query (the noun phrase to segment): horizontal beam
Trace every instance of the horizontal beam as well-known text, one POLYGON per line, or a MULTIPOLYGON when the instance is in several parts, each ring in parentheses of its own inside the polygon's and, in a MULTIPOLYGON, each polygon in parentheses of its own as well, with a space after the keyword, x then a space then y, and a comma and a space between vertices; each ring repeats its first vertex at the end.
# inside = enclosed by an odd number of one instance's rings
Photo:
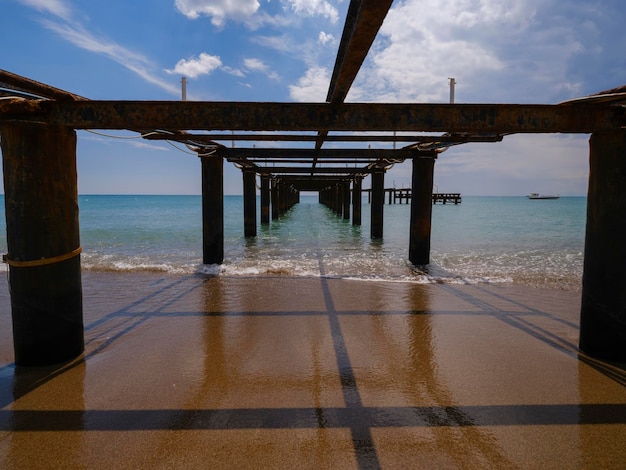
MULTIPOLYGON (((477 142, 494 142, 503 140, 501 135, 474 135, 460 134, 436 136, 428 135, 410 135, 402 134, 398 135, 362 134, 351 134, 349 135, 331 135, 324 137, 324 141, 329 142, 404 142, 427 143, 454 142, 462 143, 477 142)), ((247 141, 294 142, 314 142, 318 139, 318 135, 288 134, 180 134, 175 135, 169 134, 150 133, 143 137, 148 140, 167 140, 183 142, 210 143, 217 141, 247 141)))
MULTIPOLYGON (((290 164, 288 165, 297 164, 312 164, 312 159, 308 159, 304 158, 300 159, 286 158, 273 158, 251 157, 244 160, 248 162, 258 164, 290 164)), ((327 164, 365 164, 374 163, 380 159, 373 157, 375 158, 357 158, 335 159, 331 158, 327 159, 318 159, 316 163, 320 165, 327 164)), ((239 160, 234 159, 231 161, 239 163, 239 160)))
POLYGON ((335 158, 350 158, 348 157, 379 159, 379 158, 392 159, 405 159, 419 156, 422 152, 420 150, 412 148, 394 149, 318 149, 294 148, 290 149, 284 148, 220 148, 215 150, 215 155, 229 159, 252 158, 296 158, 296 159, 317 157, 330 159, 335 158))
POLYGON ((620 106, 587 105, 475 104, 407 104, 349 103, 333 106, 326 103, 197 102, 160 101, 71 101, 67 102, 19 100, 0 100, 0 121, 41 122, 78 129, 151 129, 281 131, 314 131, 327 128, 332 131, 387 131, 491 133, 496 134, 519 133, 588 133, 620 129, 626 125, 625 109, 620 106))
POLYGON ((67 100, 83 100, 87 99, 80 96, 42 83, 4 70, 0 69, 0 88, 4 88, 10 90, 15 90, 21 94, 29 95, 62 101, 67 100))
POLYGON ((275 174, 273 175, 282 174, 307 174, 328 175, 326 174, 337 175, 370 174, 374 169, 366 167, 357 168, 351 167, 314 167, 316 168, 308 167, 255 167, 254 171, 259 174, 275 174))

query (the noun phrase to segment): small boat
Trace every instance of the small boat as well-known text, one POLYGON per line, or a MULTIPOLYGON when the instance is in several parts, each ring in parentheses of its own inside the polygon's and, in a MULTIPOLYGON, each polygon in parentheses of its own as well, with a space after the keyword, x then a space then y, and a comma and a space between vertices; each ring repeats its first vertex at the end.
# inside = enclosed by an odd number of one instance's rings
POLYGON ((561 196, 557 195, 545 195, 537 193, 532 193, 527 196, 529 200, 530 199, 557 199, 561 196))

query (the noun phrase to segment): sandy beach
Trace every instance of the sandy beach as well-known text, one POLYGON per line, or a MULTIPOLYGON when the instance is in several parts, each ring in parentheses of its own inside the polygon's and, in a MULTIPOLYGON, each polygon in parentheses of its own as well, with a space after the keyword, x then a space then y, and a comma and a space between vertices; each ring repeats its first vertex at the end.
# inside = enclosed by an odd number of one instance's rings
POLYGON ((13 361, 9 295, 5 276, 0 287, 0 436, 0 467, 5 468, 563 468, 624 468, 626 460, 626 366, 595 361, 577 351, 580 293, 505 284, 419 284, 282 276, 219 276, 85 272, 83 276, 85 355, 68 364, 42 369, 16 370, 13 361))

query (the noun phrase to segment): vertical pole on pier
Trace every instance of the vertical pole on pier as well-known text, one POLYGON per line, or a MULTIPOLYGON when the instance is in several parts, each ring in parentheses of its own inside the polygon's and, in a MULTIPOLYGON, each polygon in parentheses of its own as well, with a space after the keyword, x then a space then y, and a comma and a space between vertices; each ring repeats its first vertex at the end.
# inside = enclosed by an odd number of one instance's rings
POLYGON ((341 184, 343 193, 342 197, 343 203, 343 220, 350 220, 350 181, 346 181, 341 184))
POLYGON ((436 154, 432 153, 413 158, 411 207, 410 224, 409 261, 415 265, 424 265, 429 264, 431 231, 432 207, 432 198, 434 165, 436 154))
POLYGON ((384 188, 384 169, 378 169, 372 172, 371 191, 372 195, 371 200, 371 225, 370 229, 371 233, 371 238, 376 239, 383 238, 383 222, 384 200, 385 193, 384 188))
POLYGON ((202 222, 203 244, 203 264, 221 264, 224 259, 224 223, 223 194, 223 160, 221 157, 209 156, 201 156, 202 186, 202 222))
POLYGON ((361 226, 362 204, 362 182, 361 178, 356 178, 353 183, 352 198, 352 210, 353 214, 352 219, 352 225, 357 226, 361 226))
POLYGON ((261 224, 268 224, 270 221, 270 178, 266 175, 261 175, 261 202, 260 200, 261 207, 261 224))
POLYGON ((253 237, 257 235, 256 230, 256 175, 254 171, 245 169, 243 171, 243 182, 244 226, 244 237, 253 237))
POLYGON ((84 351, 79 221, 76 162, 76 132, 66 127, 37 124, 2 123, 0 128, 3 163, 8 254, 5 259, 9 265, 9 280, 11 300, 15 362, 19 366, 45 366, 69 360, 79 356, 84 351))
POLYGON ((626 296, 623 289, 626 284, 626 245, 624 241, 626 237, 626 193, 623 188, 626 177, 626 132, 622 131, 595 133, 590 137, 590 166, 587 208, 587 213, 580 329, 580 347, 585 353, 598 358, 621 362, 626 361, 626 296))

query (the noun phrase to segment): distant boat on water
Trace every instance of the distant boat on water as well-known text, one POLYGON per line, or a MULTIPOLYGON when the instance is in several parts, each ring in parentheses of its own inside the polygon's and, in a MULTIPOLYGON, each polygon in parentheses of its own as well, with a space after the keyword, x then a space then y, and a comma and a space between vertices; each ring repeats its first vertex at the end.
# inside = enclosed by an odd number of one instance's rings
POLYGON ((537 193, 532 193, 527 196, 529 200, 530 199, 557 199, 561 196, 557 195, 545 195, 537 193))

